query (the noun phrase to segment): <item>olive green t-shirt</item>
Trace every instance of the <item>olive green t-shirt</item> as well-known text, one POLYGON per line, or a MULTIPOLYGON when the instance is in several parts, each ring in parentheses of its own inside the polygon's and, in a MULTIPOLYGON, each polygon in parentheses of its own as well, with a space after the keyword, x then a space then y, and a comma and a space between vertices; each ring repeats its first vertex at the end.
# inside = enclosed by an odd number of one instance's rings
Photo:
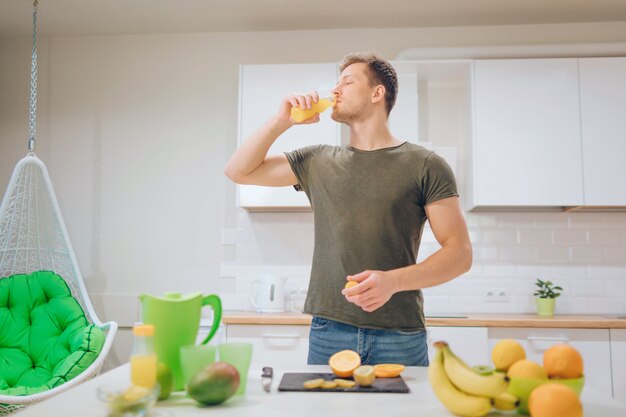
POLYGON ((346 277, 367 270, 391 270, 415 264, 426 216, 424 207, 437 200, 458 195, 454 175, 446 162, 433 152, 412 143, 406 142, 398 146, 370 151, 364 151, 350 147, 323 145, 311 146, 285 153, 298 182, 296 188, 304 191, 309 199, 314 213, 315 243, 310 281, 304 312, 310 314, 360 327, 412 331, 425 329, 422 292, 418 290, 398 292, 384 305, 373 312, 367 312, 347 301, 341 292, 346 282, 346 277))

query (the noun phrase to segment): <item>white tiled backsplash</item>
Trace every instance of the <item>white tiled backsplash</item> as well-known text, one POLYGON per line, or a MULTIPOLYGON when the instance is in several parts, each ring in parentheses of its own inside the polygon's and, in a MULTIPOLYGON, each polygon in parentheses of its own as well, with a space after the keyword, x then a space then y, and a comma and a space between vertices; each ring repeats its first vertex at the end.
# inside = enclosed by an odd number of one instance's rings
MULTIPOLYGON (((474 260, 472 270, 447 284, 424 290, 426 315, 465 313, 533 313, 535 309, 533 293, 535 278, 551 280, 564 288, 563 295, 557 300, 556 314, 626 314, 626 213, 465 213, 474 251, 474 260), (486 299, 499 299, 488 303, 486 299), (490 291, 495 297, 488 297, 490 291)), ((311 213, 249 213, 242 210, 238 218, 238 228, 223 231, 222 280, 231 280, 235 285, 221 285, 231 291, 222 294, 226 309, 253 309, 247 298, 255 275, 259 271, 272 272, 288 277, 285 294, 291 295, 306 289, 313 250, 313 222, 311 213)), ((423 260, 440 247, 429 228, 425 228, 418 261, 423 260)))

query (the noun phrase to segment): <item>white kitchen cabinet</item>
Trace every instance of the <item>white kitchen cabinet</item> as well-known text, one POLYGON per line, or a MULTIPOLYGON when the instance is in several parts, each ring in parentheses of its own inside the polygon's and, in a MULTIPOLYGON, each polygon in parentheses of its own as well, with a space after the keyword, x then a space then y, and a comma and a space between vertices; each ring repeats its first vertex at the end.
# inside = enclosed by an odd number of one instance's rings
POLYGON ((527 359, 543 364, 543 353, 551 346, 562 343, 568 343, 580 352, 584 361, 585 385, 601 392, 612 393, 611 364, 611 355, 608 329, 533 329, 511 328, 490 328, 488 332, 489 350, 491 351, 497 342, 502 339, 515 339, 525 348, 527 359))
POLYGON ((259 372, 263 366, 280 366, 288 368, 297 368, 307 365, 309 333, 309 326, 299 325, 250 325, 228 324, 226 328, 226 342, 244 342, 253 344, 253 351, 251 363, 251 369, 258 368, 259 372))
POLYGON ((610 329, 610 340, 611 358, 612 370, 613 392, 613 397, 619 401, 626 404, 626 329, 610 329))
POLYGON ((488 342, 488 333, 486 327, 427 327, 428 337, 429 358, 432 362, 436 350, 432 344, 437 341, 444 341, 448 343, 452 350, 456 353, 467 363, 472 366, 490 364, 488 342))
POLYGON ((580 97, 582 121, 582 143, 584 175, 584 203, 589 206, 605 206, 626 205, 626 189, 623 185, 626 173, 626 57, 611 57, 609 58, 584 58, 579 60, 580 74, 580 97))
POLYGON ((471 208, 485 207, 494 208, 506 206, 529 207, 575 206, 583 204, 582 168, 578 71, 578 60, 573 59, 530 59, 478 60, 474 62, 473 102, 472 177, 471 208))
MULTIPOLYGON (((298 64, 242 65, 240 69, 240 86, 238 146, 242 143, 276 113, 283 97, 291 93, 306 93, 316 89, 321 95, 328 95, 337 82, 338 68, 335 63, 321 63, 319 64, 298 64)), ((238 205, 249 210, 310 210, 310 205, 305 193, 296 191, 291 187, 265 187, 246 185, 238 185, 238 205)), ((268 154, 278 154, 306 146, 320 144, 340 145, 339 124, 330 119, 330 109, 322 114, 320 122, 315 124, 294 126, 284 133, 271 147, 268 154)))
POLYGON ((419 114, 418 107, 418 70, 415 63, 390 61, 397 73, 399 87, 395 105, 389 116, 388 123, 389 128, 392 134, 400 140, 414 143, 418 143, 418 118, 419 114))

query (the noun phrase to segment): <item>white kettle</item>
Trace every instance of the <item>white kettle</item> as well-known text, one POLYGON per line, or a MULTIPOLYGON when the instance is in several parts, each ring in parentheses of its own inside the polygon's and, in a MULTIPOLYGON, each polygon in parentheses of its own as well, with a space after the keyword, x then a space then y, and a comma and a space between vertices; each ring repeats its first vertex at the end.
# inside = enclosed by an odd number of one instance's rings
POLYGON ((261 274, 258 278, 252 282, 250 301, 258 312, 273 313, 285 311, 285 301, 284 286, 286 281, 286 277, 280 277, 273 274, 261 274))

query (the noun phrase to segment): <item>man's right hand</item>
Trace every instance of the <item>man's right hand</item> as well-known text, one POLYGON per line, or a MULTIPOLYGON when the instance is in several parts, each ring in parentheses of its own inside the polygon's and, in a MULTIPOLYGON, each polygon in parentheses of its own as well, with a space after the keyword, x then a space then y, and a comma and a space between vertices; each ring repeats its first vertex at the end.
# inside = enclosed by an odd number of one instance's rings
POLYGON ((317 123, 320 119, 319 113, 301 122, 296 122, 291 119, 291 109, 294 107, 298 107, 302 109, 310 109, 313 103, 317 103, 319 99, 319 95, 315 90, 307 94, 291 94, 283 98, 278 112, 277 117, 281 122, 288 123, 292 125, 317 123))
POLYGON ((318 93, 314 91, 308 94, 292 94, 283 98, 277 114, 258 129, 239 147, 230 159, 224 171, 226 176, 236 183, 267 186, 285 186, 297 184, 297 179, 285 154, 269 156, 267 154, 270 147, 279 136, 292 126, 298 124, 318 123, 321 117, 317 114, 301 122, 296 122, 291 119, 291 109, 296 106, 305 109, 310 109, 319 99, 318 93))

